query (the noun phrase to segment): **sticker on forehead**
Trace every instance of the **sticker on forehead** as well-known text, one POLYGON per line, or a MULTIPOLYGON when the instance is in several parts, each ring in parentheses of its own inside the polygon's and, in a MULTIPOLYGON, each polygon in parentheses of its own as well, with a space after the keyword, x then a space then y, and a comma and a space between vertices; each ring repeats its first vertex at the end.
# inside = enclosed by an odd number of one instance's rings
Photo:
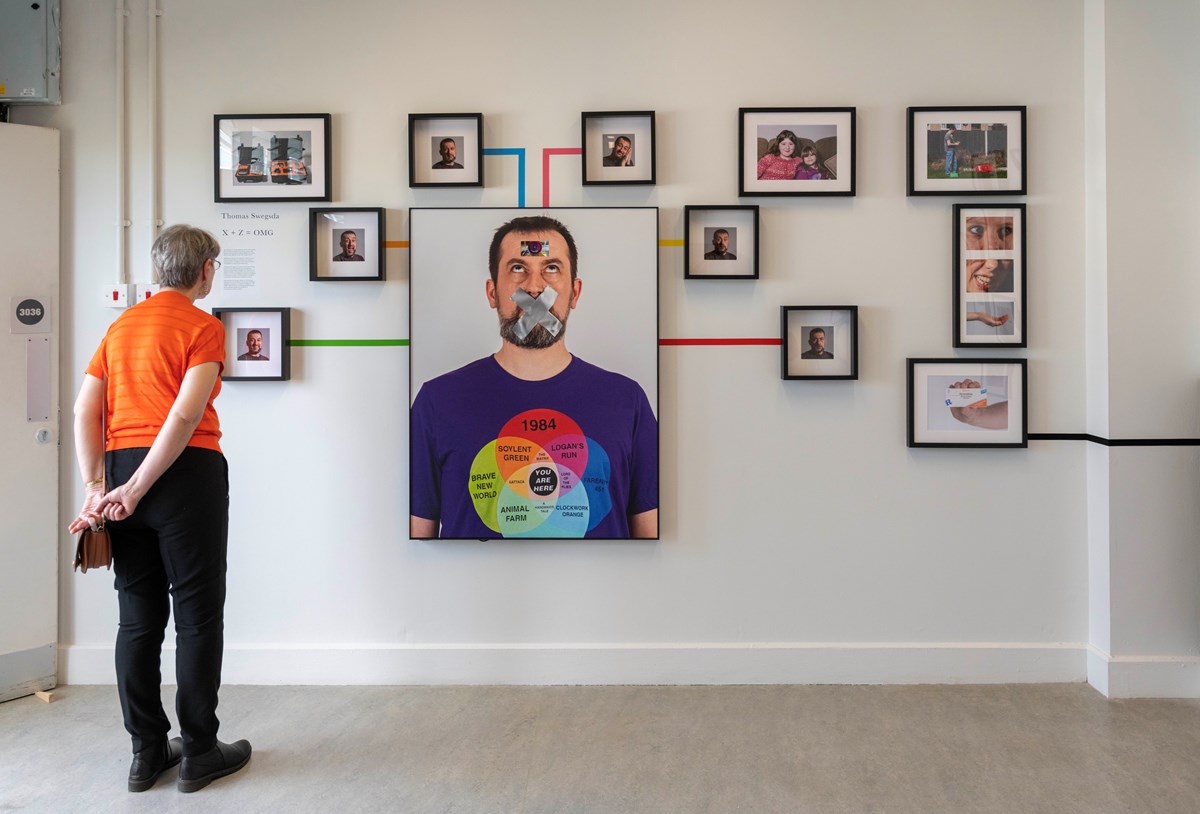
POLYGON ((519 287, 510 297, 524 312, 515 326, 515 331, 519 339, 524 339, 533 330, 535 326, 540 324, 553 336, 557 336, 562 326, 560 320, 549 311, 556 301, 558 296, 555 290, 547 287, 536 299, 519 287))
POLYGON ((533 240, 535 241, 520 241, 520 256, 539 256, 550 257, 550 251, 549 241, 533 240))

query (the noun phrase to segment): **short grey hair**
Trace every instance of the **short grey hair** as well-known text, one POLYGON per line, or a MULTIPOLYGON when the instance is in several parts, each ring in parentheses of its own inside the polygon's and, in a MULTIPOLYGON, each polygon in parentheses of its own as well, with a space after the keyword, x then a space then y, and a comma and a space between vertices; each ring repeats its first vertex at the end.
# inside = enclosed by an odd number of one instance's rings
POLYGON ((220 246, 212 234, 202 229, 184 224, 177 224, 162 230, 152 247, 151 254, 153 264, 159 284, 166 287, 186 290, 192 288, 200 278, 203 264, 210 259, 215 259, 221 252, 220 246))

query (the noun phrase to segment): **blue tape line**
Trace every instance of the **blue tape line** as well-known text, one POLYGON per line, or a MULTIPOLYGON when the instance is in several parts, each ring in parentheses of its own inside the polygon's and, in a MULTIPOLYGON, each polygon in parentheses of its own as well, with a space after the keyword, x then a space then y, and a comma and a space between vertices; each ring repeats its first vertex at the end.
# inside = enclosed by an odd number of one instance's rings
POLYGON ((526 152, 525 148, 486 148, 482 151, 484 155, 515 155, 518 159, 518 208, 524 208, 525 204, 526 152))

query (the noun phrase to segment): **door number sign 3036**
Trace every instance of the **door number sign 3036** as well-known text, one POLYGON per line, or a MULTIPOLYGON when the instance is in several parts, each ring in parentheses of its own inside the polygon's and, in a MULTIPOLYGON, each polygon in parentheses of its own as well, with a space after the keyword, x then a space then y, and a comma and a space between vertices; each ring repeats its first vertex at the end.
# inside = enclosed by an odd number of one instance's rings
POLYGON ((50 312, 48 299, 25 297, 13 297, 11 303, 10 333, 50 333, 50 312))

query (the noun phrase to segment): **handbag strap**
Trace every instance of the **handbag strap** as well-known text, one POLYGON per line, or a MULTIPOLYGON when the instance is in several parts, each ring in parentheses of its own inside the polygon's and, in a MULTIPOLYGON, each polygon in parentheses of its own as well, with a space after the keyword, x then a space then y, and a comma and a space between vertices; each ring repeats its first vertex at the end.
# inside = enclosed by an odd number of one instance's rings
POLYGON ((102 395, 101 410, 101 493, 106 495, 107 491, 106 477, 107 471, 106 460, 107 440, 106 425, 107 411, 108 377, 104 377, 104 391, 102 395))
POLYGON ((106 457, 107 447, 107 402, 109 381, 107 375, 104 380, 105 385, 101 408, 101 434, 102 456, 101 488, 103 493, 108 493, 106 480, 107 470, 107 461, 106 457))
MULTIPOLYGON (((101 409, 101 495, 107 494, 107 484, 106 480, 107 468, 106 452, 107 448, 107 402, 109 381, 107 375, 104 379, 104 390, 102 394, 101 409)), ((97 530, 103 530, 105 526, 105 517, 101 515, 97 524, 97 530)))

